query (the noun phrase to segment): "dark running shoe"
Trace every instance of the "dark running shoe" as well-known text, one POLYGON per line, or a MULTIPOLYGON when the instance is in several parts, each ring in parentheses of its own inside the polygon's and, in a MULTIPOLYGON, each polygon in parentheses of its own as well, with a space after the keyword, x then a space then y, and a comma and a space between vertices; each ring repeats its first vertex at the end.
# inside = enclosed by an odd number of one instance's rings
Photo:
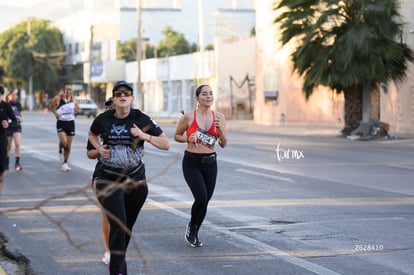
POLYGON ((203 246, 203 243, 200 241, 199 240, 197 235, 198 231, 198 227, 196 226, 191 226, 190 223, 188 223, 186 228, 185 239, 192 247, 199 247, 203 246))
POLYGON ((19 171, 23 170, 23 169, 20 164, 16 164, 15 167, 15 171, 19 171))

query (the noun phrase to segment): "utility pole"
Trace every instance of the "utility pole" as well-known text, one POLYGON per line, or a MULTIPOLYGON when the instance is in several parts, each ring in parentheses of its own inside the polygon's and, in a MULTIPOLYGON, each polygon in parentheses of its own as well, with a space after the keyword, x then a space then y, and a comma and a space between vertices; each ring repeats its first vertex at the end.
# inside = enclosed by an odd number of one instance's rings
POLYGON ((92 86, 92 79, 91 81, 92 76, 92 72, 93 54, 93 35, 94 27, 92 24, 90 27, 90 32, 89 51, 89 66, 88 81, 88 85, 87 89, 88 95, 92 98, 93 98, 92 93, 92 89, 91 84, 92 86))
MULTIPOLYGON (((28 106, 30 111, 33 111, 34 107, 33 87, 33 65, 34 65, 30 59, 31 66, 31 70, 30 75, 28 81, 28 106)), ((27 28, 28 40, 30 40, 31 32, 31 19, 29 16, 27 24, 27 28)))
MULTIPOLYGON (((136 101, 141 95, 141 58, 142 60, 141 54, 142 50, 141 33, 141 0, 137 0, 136 5, 137 5, 136 9, 137 13, 137 50, 136 54, 137 64, 137 88, 135 92, 134 90, 134 97, 136 101)), ((142 103, 140 99, 141 107, 142 110, 143 108, 143 101, 142 103)))
POLYGON ((203 0, 198 0, 198 16, 199 20, 198 24, 199 30, 199 48, 200 60, 201 72, 201 76, 202 82, 204 79, 204 22, 203 11, 204 13, 203 4, 203 0))
POLYGON ((198 13, 199 23, 198 21, 199 27, 199 42, 200 52, 204 51, 204 20, 203 11, 204 13, 203 4, 203 0, 198 0, 198 13))

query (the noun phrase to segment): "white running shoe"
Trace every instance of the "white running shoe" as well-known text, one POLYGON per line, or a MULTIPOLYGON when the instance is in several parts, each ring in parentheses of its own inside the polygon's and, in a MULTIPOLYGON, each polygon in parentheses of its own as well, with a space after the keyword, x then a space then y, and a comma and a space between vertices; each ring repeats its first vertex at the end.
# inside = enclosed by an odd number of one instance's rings
POLYGON ((64 163, 61 168, 62 170, 66 172, 71 170, 71 169, 67 163, 64 163))
POLYGON ((110 251, 106 251, 104 254, 103 258, 102 256, 102 262, 107 265, 109 264, 110 260, 110 251))

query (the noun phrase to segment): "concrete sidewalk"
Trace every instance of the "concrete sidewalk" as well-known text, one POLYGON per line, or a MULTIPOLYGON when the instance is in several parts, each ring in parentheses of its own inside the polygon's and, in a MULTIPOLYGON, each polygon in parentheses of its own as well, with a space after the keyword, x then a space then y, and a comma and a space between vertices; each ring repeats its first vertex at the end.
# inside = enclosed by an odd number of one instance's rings
MULTIPOLYGON (((226 120, 226 127, 228 131, 236 131, 250 133, 258 133, 291 136, 325 136, 340 137, 347 138, 340 133, 344 125, 309 124, 303 124, 295 123, 279 125, 259 125, 254 122, 254 120, 226 120)), ((389 138, 383 138, 385 139, 414 139, 414 134, 406 133, 397 133, 389 132, 389 138)), ((158 124, 172 125, 176 125, 179 119, 180 118, 160 118, 154 117, 158 124)), ((382 138, 374 139, 372 140, 380 140, 382 138)))
MULTIPOLYGON (((280 125, 259 125, 254 122, 254 120, 232 120, 226 119, 226 126, 228 131, 234 131, 269 134, 292 136, 342 136, 341 130, 344 127, 341 125, 306 124, 293 123, 280 125)), ((171 118, 152 116, 157 123, 168 125, 176 125, 180 119, 179 117, 171 118)), ((389 133, 393 139, 405 138, 414 138, 414 134, 394 133, 389 133)), ((43 113, 43 110, 35 110, 34 113, 43 113)), ((26 111, 24 115, 29 115, 31 111, 26 111)))
MULTIPOLYGON (((268 126, 258 125, 252 120, 229 120, 225 122, 228 130, 233 131, 247 132, 269 134, 289 136, 324 136, 339 137, 348 138, 343 136, 341 132, 343 126, 334 125, 302 124, 289 124, 268 126)), ((399 140, 414 139, 414 134, 406 133, 399 133, 389 132, 389 137, 385 137, 370 139, 365 139, 361 138, 360 140, 381 140, 385 139, 392 140, 399 140)), ((352 140, 349 136, 348 139, 352 140)), ((352 139, 357 140, 359 139, 352 139)))
MULTIPOLYGON (((237 131, 244 132, 269 134, 284 135, 311 136, 319 136, 323 135, 332 136, 339 136, 342 128, 334 126, 318 125, 285 124, 283 125, 260 125, 256 124, 253 120, 226 120, 226 127, 228 131, 237 131)), ((160 124, 172 125, 176 125, 179 119, 171 118, 155 118, 155 121, 160 124)))
POLYGON ((321 136, 319 135, 337 136, 341 134, 340 132, 341 128, 333 126, 315 125, 286 124, 282 125, 274 125, 268 126, 260 125, 256 124, 253 120, 227 120, 226 125, 228 130, 246 132, 258 133, 269 134, 284 135, 307 136, 321 136))

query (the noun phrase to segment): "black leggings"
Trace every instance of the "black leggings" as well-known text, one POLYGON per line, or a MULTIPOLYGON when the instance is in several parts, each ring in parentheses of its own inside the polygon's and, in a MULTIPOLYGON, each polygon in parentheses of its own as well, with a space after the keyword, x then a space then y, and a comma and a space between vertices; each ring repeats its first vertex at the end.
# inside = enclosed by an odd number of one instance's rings
POLYGON ((145 168, 143 164, 140 169, 131 174, 126 173, 129 177, 135 181, 143 180, 143 183, 135 186, 128 186, 123 182, 126 178, 119 178, 119 174, 123 172, 97 165, 95 173, 97 181, 96 188, 99 201, 108 213, 108 220, 110 225, 109 244, 111 255, 109 270, 110 268, 110 274, 127 274, 127 266, 125 258, 126 251, 130 240, 130 236, 119 224, 117 220, 111 218, 111 215, 115 216, 125 226, 132 232, 132 228, 145 201, 148 193, 148 188, 145 182, 145 168), (117 175, 112 174, 108 171, 116 171, 117 175), (105 189, 111 188, 110 193, 105 189))
POLYGON ((191 213, 191 218, 190 222, 192 226, 196 225, 200 227, 206 215, 208 203, 212 196, 215 188, 217 173, 217 168, 216 153, 204 154, 198 154, 185 151, 182 163, 182 166, 184 177, 193 195, 195 201, 192 206, 191 213))

